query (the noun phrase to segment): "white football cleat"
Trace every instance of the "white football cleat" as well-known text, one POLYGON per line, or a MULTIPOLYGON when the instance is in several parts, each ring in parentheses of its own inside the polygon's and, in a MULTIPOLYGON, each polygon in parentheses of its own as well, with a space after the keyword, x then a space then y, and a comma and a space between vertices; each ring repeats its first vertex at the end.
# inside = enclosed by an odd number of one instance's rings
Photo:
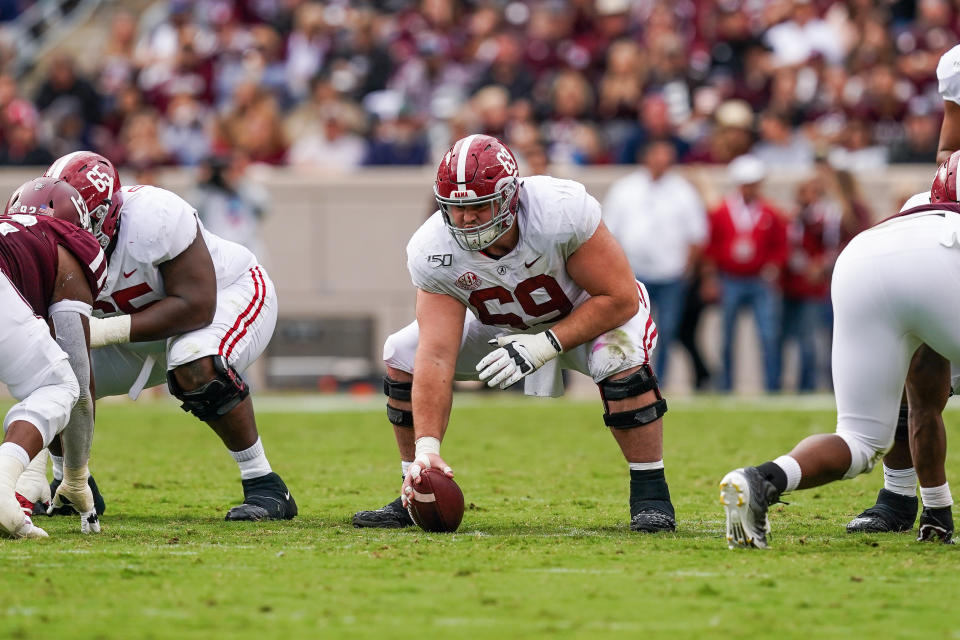
POLYGON ((768 507, 777 501, 779 496, 776 487, 762 476, 755 467, 747 467, 732 471, 725 475, 720 484, 720 501, 726 512, 726 537, 729 548, 767 548, 766 537, 770 530, 767 514, 768 507))

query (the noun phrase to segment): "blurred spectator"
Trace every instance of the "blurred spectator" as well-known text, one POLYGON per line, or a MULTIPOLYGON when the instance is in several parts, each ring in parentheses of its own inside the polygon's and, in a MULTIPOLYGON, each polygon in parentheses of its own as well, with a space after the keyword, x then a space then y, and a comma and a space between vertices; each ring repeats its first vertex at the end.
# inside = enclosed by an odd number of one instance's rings
POLYGON ((78 74, 72 57, 60 52, 50 59, 45 78, 42 82, 34 100, 35 105, 44 118, 55 122, 68 118, 76 119, 82 124, 84 136, 88 128, 101 120, 101 99, 89 81, 84 77, 78 74))
POLYGON ((887 165, 887 149, 873 143, 872 130, 868 122, 862 119, 857 118, 848 121, 839 139, 840 144, 832 149, 829 154, 829 163, 835 167, 855 172, 859 172, 884 169, 887 165))
POLYGON ((633 164, 639 161, 638 152, 651 140, 667 140, 674 148, 674 153, 677 159, 684 159, 689 151, 689 144, 677 134, 676 130, 671 121, 667 102, 661 95, 655 94, 645 97, 640 104, 639 122, 627 138, 619 155, 619 162, 623 164, 633 164))
POLYGON ((506 131, 509 120, 509 92, 501 86, 493 85, 481 89, 470 99, 470 105, 478 120, 478 132, 496 137, 500 139, 507 139, 506 131))
POLYGON ((761 114, 759 121, 760 140, 752 148, 751 153, 762 161, 770 169, 781 168, 802 169, 812 167, 814 156, 813 147, 800 132, 795 132, 786 115, 782 113, 769 110, 761 114))
POLYGON ((200 166, 196 189, 189 201, 194 205, 205 227, 220 237, 241 244, 261 257, 265 249, 261 239, 260 225, 265 209, 267 194, 255 181, 249 179, 247 172, 248 160, 243 154, 236 153, 225 156, 208 157, 200 166))
POLYGON ((233 98, 233 104, 222 116, 217 124, 214 145, 215 150, 235 149, 248 155, 252 161, 276 164, 283 160, 286 150, 277 102, 269 93, 261 89, 255 82, 249 80, 238 85, 233 98))
POLYGON ((181 94, 173 97, 168 106, 166 123, 161 133, 162 143, 170 156, 178 164, 192 166, 198 163, 210 153, 209 129, 211 125, 209 109, 189 94, 181 94))
POLYGON ((136 71, 134 51, 135 51, 137 22, 133 14, 128 11, 121 10, 114 15, 110 27, 110 31, 103 43, 103 49, 99 56, 99 71, 97 79, 99 91, 105 96, 114 96, 124 87, 133 82, 136 71))
POLYGON ((705 286, 719 287, 723 321, 723 364, 719 388, 723 391, 732 391, 734 378, 734 339, 739 310, 744 306, 752 308, 762 348, 765 390, 772 392, 780 388, 779 352, 780 298, 778 287, 780 272, 786 258, 786 230, 783 216, 774 206, 761 197, 761 186, 767 172, 763 162, 751 155, 743 155, 731 162, 728 168, 728 177, 734 188, 710 214, 710 234, 706 253, 705 286))
POLYGON ((145 109, 129 117, 120 133, 120 139, 123 149, 123 155, 120 160, 121 164, 126 164, 136 167, 149 167, 168 164, 171 158, 166 148, 160 139, 157 114, 151 109, 145 109))
POLYGON ((0 165, 9 166, 48 166, 55 158, 52 153, 38 142, 37 137, 38 116, 32 104, 22 99, 15 99, 6 106, 3 113, 4 133, 4 144, 0 145, 0 165))
MULTIPOLYGON (((758 154, 775 162, 807 151, 793 149, 803 144, 834 149, 833 162, 859 170, 922 155, 930 125, 944 109, 937 99, 936 60, 958 40, 957 10, 949 0, 894 2, 819 0, 728 1, 592 0, 495 3, 442 0, 359 3, 306 0, 169 0, 155 3, 142 18, 118 6, 103 29, 102 47, 81 56, 53 55, 34 102, 40 115, 39 143, 56 154, 87 146, 111 152, 120 146, 118 136, 131 114, 153 106, 162 138, 181 135, 192 126, 171 118, 184 115, 182 95, 220 115, 212 130, 212 149, 244 149, 254 162, 283 162, 286 154, 278 123, 285 120, 288 141, 299 140, 294 122, 312 137, 318 126, 287 118, 313 99, 314 78, 325 78, 339 97, 366 111, 359 120, 378 121, 374 96, 386 90, 400 93, 414 138, 427 137, 430 152, 422 155, 426 164, 460 132, 482 130, 510 141, 514 129, 536 126, 552 161, 565 164, 633 163, 647 139, 671 137, 681 162, 727 163, 748 151, 758 133, 758 154), (928 117, 913 102, 925 99, 934 103, 928 117), (524 104, 531 115, 516 119, 517 104, 524 104), (89 66, 89 76, 76 70, 73 59, 89 66), (754 132, 754 113, 765 113, 754 132), (260 94, 252 107, 250 85, 260 94)), ((350 129, 376 146, 385 127, 350 129)), ((200 150, 191 149, 170 159, 177 164, 195 163, 200 150)), ((10 47, 0 42, 0 64, 11 57, 10 47)), ((422 156, 404 154, 409 163, 422 156)))
POLYGON ((704 259, 702 253, 692 269, 692 274, 687 291, 676 339, 689 354, 694 376, 693 385, 696 390, 707 390, 711 383, 711 374, 706 364, 699 346, 698 331, 702 313, 710 303, 715 302, 714 298, 708 301, 704 294, 705 290, 703 283, 704 259))
POLYGON ((890 163, 927 163, 935 160, 939 146, 939 134, 940 124, 939 119, 934 113, 930 102, 924 98, 916 97, 910 101, 908 112, 903 124, 905 136, 902 140, 894 144, 890 151, 890 163))
POLYGON ((353 131, 357 124, 352 119, 354 114, 346 105, 334 102, 328 105, 318 116, 317 125, 297 134, 287 156, 287 162, 297 166, 311 166, 339 172, 349 171, 361 165, 367 154, 367 142, 353 131))
MULTIPOLYGON (((773 50, 776 65, 790 66, 806 63, 813 55, 823 56, 830 64, 838 64, 842 61, 846 53, 838 33, 830 24, 818 17, 814 3, 810 0, 773 0, 769 5, 782 5, 785 19, 770 27, 766 34, 766 40, 773 50)), ((770 7, 774 11, 779 11, 780 7, 770 7)))
POLYGON ((725 164, 748 152, 753 143, 753 135, 752 131, 754 115, 750 105, 742 100, 727 100, 719 106, 715 114, 715 126, 706 139, 701 142, 700 146, 692 150, 688 159, 694 162, 717 164, 725 164))
POLYGON ((781 334, 783 345, 789 340, 795 340, 799 349, 799 374, 797 380, 797 390, 801 392, 814 392, 817 387, 818 359, 817 338, 822 326, 822 308, 829 303, 829 286, 833 265, 839 253, 842 211, 836 203, 826 199, 822 180, 818 177, 812 177, 800 183, 796 191, 797 212, 787 225, 788 257, 782 273, 783 307, 781 334))
POLYGON ((692 271, 706 238, 706 212, 696 189, 684 178, 672 169, 676 161, 676 151, 671 141, 654 139, 649 142, 643 152, 643 167, 614 183, 603 202, 603 217, 606 224, 624 249, 637 278, 646 285, 653 307, 653 314, 658 330, 655 370, 660 379, 666 381, 670 349, 679 327, 692 271))
POLYGON ((529 97, 533 93, 534 83, 534 76, 523 62, 523 49, 522 44, 514 33, 504 33, 497 34, 491 44, 495 52, 490 63, 482 73, 474 84, 474 91, 489 86, 500 86, 507 90, 510 101, 529 97))
POLYGON ((552 80, 548 116, 542 125, 550 144, 548 151, 551 164, 563 165, 600 164, 610 162, 608 147, 599 130, 590 123, 594 102, 593 90, 583 73, 573 70, 559 72, 552 80))
POLYGON ((323 17, 323 7, 320 3, 306 2, 295 9, 294 30, 287 39, 286 78, 291 95, 297 100, 308 96, 311 79, 315 77, 324 66, 325 59, 332 45, 332 41, 323 17))
POLYGON ((429 146, 419 121, 409 108, 401 107, 399 112, 382 118, 375 123, 364 161, 365 165, 424 165, 428 160, 429 146))

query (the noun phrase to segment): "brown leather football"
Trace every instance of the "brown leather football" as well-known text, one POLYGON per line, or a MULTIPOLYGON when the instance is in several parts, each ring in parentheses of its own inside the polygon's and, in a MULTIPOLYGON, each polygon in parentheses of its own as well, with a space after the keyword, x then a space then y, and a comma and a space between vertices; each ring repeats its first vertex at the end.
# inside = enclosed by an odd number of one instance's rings
POLYGON ((430 532, 455 532, 460 525, 464 512, 464 497, 457 483, 438 469, 428 468, 421 473, 421 482, 414 486, 414 495, 408 501, 408 510, 414 522, 424 530, 430 532))

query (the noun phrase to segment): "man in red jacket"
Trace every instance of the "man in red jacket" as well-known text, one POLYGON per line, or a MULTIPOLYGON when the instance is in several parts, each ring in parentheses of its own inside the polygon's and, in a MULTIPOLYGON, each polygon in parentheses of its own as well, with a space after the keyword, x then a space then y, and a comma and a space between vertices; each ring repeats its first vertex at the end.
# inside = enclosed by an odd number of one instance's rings
POLYGON ((706 255, 707 284, 720 285, 723 322, 723 368, 720 390, 729 391, 733 385, 733 351, 734 331, 739 310, 744 306, 752 307, 763 351, 765 390, 774 391, 780 387, 779 331, 780 299, 777 283, 787 253, 785 220, 781 213, 760 196, 761 185, 766 173, 763 163, 753 156, 743 155, 731 162, 728 168, 729 179, 737 187, 710 214, 710 235, 706 255))

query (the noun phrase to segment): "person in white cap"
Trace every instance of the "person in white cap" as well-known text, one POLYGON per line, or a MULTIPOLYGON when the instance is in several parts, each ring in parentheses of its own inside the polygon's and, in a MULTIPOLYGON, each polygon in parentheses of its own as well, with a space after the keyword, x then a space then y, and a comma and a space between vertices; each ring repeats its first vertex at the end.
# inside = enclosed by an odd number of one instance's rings
POLYGON ((766 176, 765 166, 757 157, 743 154, 728 165, 728 179, 735 187, 709 215, 710 230, 705 263, 707 286, 720 287, 723 324, 723 357, 720 390, 729 391, 733 388, 733 347, 735 326, 740 309, 745 306, 753 309, 763 352, 764 383, 766 391, 776 391, 780 385, 780 365, 778 341, 779 307, 778 279, 787 254, 785 218, 776 208, 760 196, 762 182, 766 176))

